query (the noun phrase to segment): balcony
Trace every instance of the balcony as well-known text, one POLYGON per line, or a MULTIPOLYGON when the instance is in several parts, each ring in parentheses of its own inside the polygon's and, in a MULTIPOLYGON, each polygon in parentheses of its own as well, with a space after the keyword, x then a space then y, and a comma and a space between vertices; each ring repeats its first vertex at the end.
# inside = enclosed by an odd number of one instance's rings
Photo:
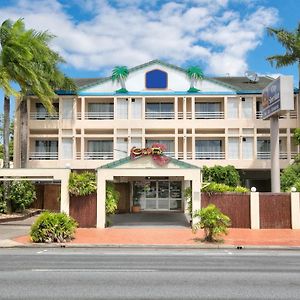
POLYGON ((58 120, 59 118, 59 114, 60 113, 56 112, 52 114, 50 114, 46 112, 31 112, 30 115, 30 119, 33 120, 58 120))
MULTIPOLYGON (((257 159, 260 160, 270 160, 271 158, 271 153, 269 152, 257 152, 257 159)), ((288 159, 288 155, 287 152, 280 152, 280 159, 288 159)))
MULTIPOLYGON (((84 119, 87 120, 113 120, 114 118, 114 112, 86 112, 84 115, 84 119)), ((82 119, 82 115, 81 112, 78 112, 77 115, 77 119, 80 120, 82 119)))
POLYGON ((195 152, 195 159, 204 160, 218 160, 225 159, 225 152, 195 152))
POLYGON ((224 119, 224 112, 220 111, 208 112, 204 112, 198 111, 200 112, 195 112, 195 119, 224 119))
MULTIPOLYGON (((84 155, 84 160, 112 160, 114 158, 113 153, 114 152, 85 152, 84 155)), ((77 156, 78 158, 78 153, 77 156)))
POLYGON ((29 155, 29 160, 58 160, 58 152, 30 152, 29 155))
POLYGON ((173 113, 175 112, 146 112, 145 114, 145 118, 148 119, 174 119, 175 114, 173 113))

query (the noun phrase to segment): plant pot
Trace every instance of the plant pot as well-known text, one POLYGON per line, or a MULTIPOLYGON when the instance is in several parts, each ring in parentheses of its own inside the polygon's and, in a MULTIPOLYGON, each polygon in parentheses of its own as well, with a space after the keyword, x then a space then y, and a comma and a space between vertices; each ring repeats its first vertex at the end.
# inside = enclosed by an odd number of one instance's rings
POLYGON ((133 205, 132 208, 132 213, 138 213, 142 210, 141 209, 140 205, 133 205))

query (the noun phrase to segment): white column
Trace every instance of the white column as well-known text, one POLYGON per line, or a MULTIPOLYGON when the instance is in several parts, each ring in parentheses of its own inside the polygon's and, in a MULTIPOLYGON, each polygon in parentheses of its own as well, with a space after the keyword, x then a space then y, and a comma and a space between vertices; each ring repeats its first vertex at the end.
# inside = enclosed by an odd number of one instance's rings
POLYGON ((128 101, 128 120, 131 120, 132 119, 131 110, 132 99, 130 98, 129 97, 127 103, 128 101))
POLYGON ((186 101, 187 101, 185 96, 184 98, 183 96, 183 119, 186 119, 186 101))
POLYGON ((223 106, 224 115, 224 119, 227 119, 227 103, 228 97, 226 96, 225 95, 223 103, 224 107, 223 106))
POLYGON ((195 118, 195 98, 193 95, 191 98, 191 119, 194 120, 195 118))
POLYGON ((84 120, 85 118, 85 97, 81 97, 81 120, 84 120))
POLYGON ((96 227, 99 228, 105 228, 106 222, 105 202, 106 196, 106 180, 105 175, 104 177, 102 173, 101 175, 98 169, 97 174, 97 223, 96 227))
POLYGON ((251 192, 250 195, 250 217, 251 229, 260 229, 260 222, 259 203, 259 193, 257 192, 251 192))
MULTIPOLYGON (((199 169, 199 173, 198 176, 195 176, 192 181, 192 209, 194 213, 197 210, 201 209, 201 179, 200 172, 201 172, 199 169)), ((199 222, 199 218, 193 218, 192 221, 192 225, 197 224, 195 223, 199 222)))
POLYGON ((300 229, 300 196, 299 198, 300 193, 298 192, 291 192, 291 221, 292 229, 300 229))
MULTIPOLYGON (((184 180, 183 183, 183 187, 185 192, 185 189, 189 188, 191 185, 191 181, 189 180, 184 180)), ((184 213, 188 214, 189 213, 187 199, 184 199, 184 208, 183 206, 184 210, 184 213)))
POLYGON ((175 138, 174 142, 175 146, 175 158, 178 159, 178 130, 176 127, 175 131, 175 135, 174 140, 175 138))
POLYGON ((178 99, 177 95, 174 99, 174 115, 175 113, 174 118, 174 119, 178 119, 178 99))
POLYGON ((292 157, 291 152, 292 151, 291 147, 292 149, 291 144, 291 137, 290 128, 287 128, 287 135, 286 140, 287 146, 286 144, 287 157, 288 161, 291 161, 292 157))
POLYGON ((142 120, 145 120, 146 104, 146 100, 145 97, 142 97, 142 120))
POLYGON ((276 193, 280 192, 280 170, 279 149, 279 123, 278 116, 272 116, 270 119, 271 142, 271 183, 272 193, 276 193))
POLYGON ((69 191, 68 187, 69 175, 68 176, 62 179, 61 180, 61 197, 60 210, 61 212, 65 212, 68 216, 69 214, 69 191))
POLYGON ((195 128, 192 128, 192 159, 195 160, 195 153, 196 149, 195 144, 195 128))

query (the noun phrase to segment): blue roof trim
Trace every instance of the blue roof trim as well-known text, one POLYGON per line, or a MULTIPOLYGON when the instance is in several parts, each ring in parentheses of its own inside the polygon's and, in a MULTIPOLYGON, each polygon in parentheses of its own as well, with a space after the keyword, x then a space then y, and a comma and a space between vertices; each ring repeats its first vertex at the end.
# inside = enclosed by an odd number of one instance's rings
POLYGON ((110 93, 105 92, 101 93, 97 92, 79 92, 78 95, 81 96, 117 96, 124 97, 128 96, 145 95, 156 95, 160 96, 160 95, 164 96, 171 95, 169 96, 176 95, 183 95, 187 96, 196 95, 235 95, 238 93, 234 92, 225 91, 215 92, 202 92, 202 91, 195 93, 189 93, 185 91, 184 92, 176 91, 174 92, 134 92, 122 93, 108 92, 110 93))

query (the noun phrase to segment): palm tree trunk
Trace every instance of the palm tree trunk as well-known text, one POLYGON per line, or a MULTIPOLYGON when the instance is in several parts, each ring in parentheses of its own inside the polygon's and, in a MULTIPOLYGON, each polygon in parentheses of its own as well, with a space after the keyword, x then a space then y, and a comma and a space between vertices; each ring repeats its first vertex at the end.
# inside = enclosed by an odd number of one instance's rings
POLYGON ((9 96, 5 95, 4 98, 4 113, 3 132, 3 155, 4 153, 3 162, 3 168, 8 168, 10 167, 9 156, 9 143, 10 123, 10 100, 9 96))
POLYGON ((28 98, 24 97, 21 99, 20 106, 20 116, 21 126, 20 130, 21 156, 21 168, 26 168, 27 166, 27 160, 28 152, 27 154, 28 144, 28 116, 27 103, 27 99, 28 98))
POLYGON ((124 89, 126 89, 125 84, 124 78, 122 76, 120 79, 121 88, 124 89))
MULTIPOLYGON (((4 112, 3 133, 3 168, 9 168, 10 166, 9 153, 9 145, 10 125, 10 97, 6 95, 4 97, 4 112)), ((12 209, 10 200, 9 199, 9 181, 4 181, 3 183, 4 193, 3 198, 6 203, 7 213, 11 213, 12 209)))

